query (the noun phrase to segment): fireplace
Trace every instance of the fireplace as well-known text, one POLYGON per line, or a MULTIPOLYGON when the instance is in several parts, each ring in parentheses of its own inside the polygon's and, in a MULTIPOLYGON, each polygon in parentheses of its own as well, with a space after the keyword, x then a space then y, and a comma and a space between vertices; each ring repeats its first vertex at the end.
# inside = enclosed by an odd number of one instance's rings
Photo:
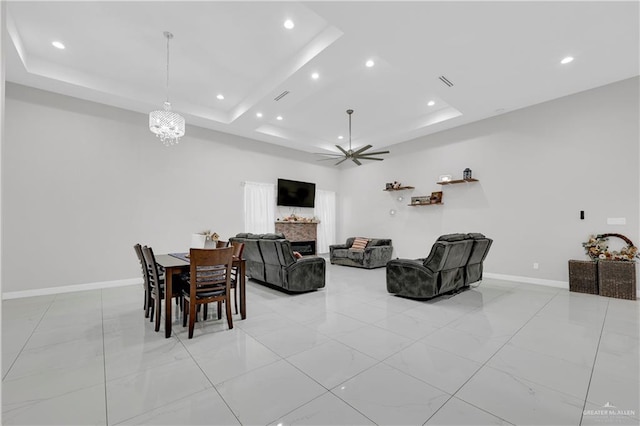
POLYGON ((318 222, 303 222, 279 221, 275 223, 275 228, 276 232, 283 233, 287 239, 291 242, 292 249, 305 256, 314 255, 316 254, 317 227, 318 222))
POLYGON ((302 256, 316 255, 316 243, 313 239, 309 241, 291 241, 291 246, 293 250, 299 252, 302 256))

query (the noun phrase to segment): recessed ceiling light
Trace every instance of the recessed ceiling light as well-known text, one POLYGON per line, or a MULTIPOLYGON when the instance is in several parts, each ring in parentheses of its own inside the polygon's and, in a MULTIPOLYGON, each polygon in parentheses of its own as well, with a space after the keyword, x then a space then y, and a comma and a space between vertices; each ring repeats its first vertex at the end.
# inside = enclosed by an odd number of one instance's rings
POLYGON ((63 49, 65 49, 65 46, 62 42, 58 41, 53 41, 52 44, 55 47, 62 50, 63 49))
POLYGON ((223 100, 225 99, 223 95, 221 94, 219 94, 215 97, 219 100, 223 100))
POLYGON ((311 74, 311 78, 315 80, 317 80, 319 78, 319 74, 316 72, 315 72, 311 74))
POLYGON ((372 67, 376 64, 375 63, 374 61, 370 59, 371 60, 367 60, 365 64, 367 68, 368 67, 372 67))
POLYGON ((262 118, 263 114, 261 112, 257 112, 256 115, 256 117, 261 118, 262 118))
POLYGON ((339 140, 341 140, 345 138, 341 135, 339 136, 338 137, 339 140))
POLYGON ((561 60, 561 64, 567 64, 573 61, 575 59, 569 55, 561 60))
POLYGON ((428 102, 427 105, 429 106, 433 106, 435 105, 435 101, 432 100, 428 102))
POLYGON ((277 116, 276 119, 280 121, 284 119, 283 118, 282 116, 277 116))
POLYGON ((293 21, 289 19, 287 19, 283 24, 286 29, 293 29, 295 25, 293 21))

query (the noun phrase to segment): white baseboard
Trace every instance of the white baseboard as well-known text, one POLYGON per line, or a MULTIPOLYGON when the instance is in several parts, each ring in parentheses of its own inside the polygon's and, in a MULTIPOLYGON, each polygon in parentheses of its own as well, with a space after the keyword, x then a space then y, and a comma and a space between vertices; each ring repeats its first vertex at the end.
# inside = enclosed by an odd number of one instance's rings
MULTIPOLYGON (((491 278, 501 280, 512 281, 545 286, 565 289, 569 289, 569 283, 566 281, 562 281, 550 280, 535 278, 519 276, 491 273, 486 273, 486 272, 482 275, 487 278, 491 278)), ((637 298, 640 299, 640 287, 636 294, 637 298)))
POLYGON ((528 277, 520 276, 516 276, 503 274, 489 273, 486 272, 482 274, 484 277, 502 280, 520 282, 558 288, 568 289, 569 287, 568 281, 559 281, 528 277))
POLYGON ((2 299, 4 300, 22 298, 46 295, 67 293, 81 291, 119 287, 133 285, 141 285, 143 281, 142 278, 133 278, 129 279, 97 282, 65 286, 53 287, 20 291, 2 293, 2 299))
MULTIPOLYGON (((45 295, 58 294, 89 290, 119 287, 133 285, 142 285, 142 278, 133 278, 128 279, 88 283, 75 285, 46 288, 2 293, 2 299, 5 300, 45 295)), ((569 288, 568 282, 520 276, 484 272, 483 277, 508 281, 512 281, 545 286, 565 289, 569 288)), ((637 292, 637 297, 640 298, 640 288, 637 292)))

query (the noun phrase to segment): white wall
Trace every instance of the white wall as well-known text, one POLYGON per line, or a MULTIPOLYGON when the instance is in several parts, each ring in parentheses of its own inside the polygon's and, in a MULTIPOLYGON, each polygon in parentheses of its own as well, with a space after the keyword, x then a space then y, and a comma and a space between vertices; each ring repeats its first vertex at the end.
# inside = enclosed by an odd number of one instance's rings
POLYGON ((276 182, 277 176, 317 183, 318 188, 337 192, 338 242, 355 235, 393 238, 396 257, 425 257, 437 236, 451 232, 482 232, 495 240, 486 264, 487 272, 548 280, 567 281, 567 260, 584 258, 581 243, 590 233, 619 232, 640 244, 639 213, 640 203, 638 77, 394 146, 385 161, 341 169, 321 166, 301 153, 230 135, 192 127, 178 147, 166 148, 147 131, 147 116, 9 83, 6 92, 5 138, 2 155, 2 273, 3 293, 140 277, 132 246, 137 242, 153 246, 157 253, 188 248, 191 233, 210 228, 226 238, 242 230, 242 181, 276 182), (470 167, 480 183, 442 187, 436 184, 439 175, 450 174, 460 178, 463 168, 470 167), (443 189, 444 206, 407 207, 411 195, 424 195, 443 189), (405 201, 396 201, 399 192, 383 192, 384 183, 395 180, 417 188, 403 193, 405 201), (627 226, 606 226, 606 217, 627 217, 627 226), (579 210, 586 210, 586 220, 579 220, 579 210), (540 270, 532 270, 533 262, 539 262, 540 270), (395 218, 388 215, 391 208, 397 211, 395 218))
POLYGON ((230 135, 187 126, 187 133, 178 146, 166 147, 148 131, 148 116, 8 83, 6 94, 6 138, 3 155, 2 219, 4 223, 3 292, 10 292, 141 277, 133 247, 136 242, 151 245, 156 253, 187 250, 192 232, 211 229, 225 239, 243 230, 243 181, 276 182, 278 176, 317 183, 317 188, 336 191, 339 176, 335 169, 302 161, 304 154, 230 135))
POLYGON ((592 233, 617 232, 631 238, 636 244, 640 243, 639 224, 639 78, 624 81, 456 128, 390 148, 391 153, 385 161, 345 170, 341 179, 341 213, 338 240, 354 235, 393 238, 395 256, 407 258, 425 257, 438 235, 455 232, 481 232, 495 240, 485 265, 485 271, 544 280, 568 281, 568 259, 586 259, 581 244, 592 233), (410 196, 426 195, 439 190, 444 190, 444 206, 407 207, 410 196), (447 173, 461 179, 464 167, 470 167, 479 183, 442 186, 435 184, 439 176, 447 173), (395 200, 401 192, 383 192, 384 184, 396 180, 417 189, 403 192, 404 202, 395 200), (606 225, 607 217, 626 217, 627 226, 606 225), (585 211, 585 220, 579 220, 580 209, 585 211), (389 214, 390 208, 398 211, 393 218, 389 214), (539 270, 533 270, 533 262, 539 263, 539 270))

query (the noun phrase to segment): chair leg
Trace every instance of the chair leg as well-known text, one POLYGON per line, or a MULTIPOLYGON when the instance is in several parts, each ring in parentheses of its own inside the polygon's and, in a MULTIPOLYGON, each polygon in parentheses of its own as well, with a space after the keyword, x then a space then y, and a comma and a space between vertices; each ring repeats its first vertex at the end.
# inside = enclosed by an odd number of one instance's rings
POLYGON ((148 311, 148 315, 145 317, 148 317, 150 322, 153 322, 154 320, 155 304, 155 300, 156 299, 152 298, 149 300, 148 311))
POLYGON ((217 310, 218 320, 220 320, 222 315, 222 306, 221 308, 222 302, 218 302, 217 305, 217 310))
POLYGON ((195 323, 196 310, 196 307, 195 300, 194 301, 190 301, 189 306, 189 324, 188 337, 190 340, 193 336, 195 323))
POLYGON ((155 330, 157 333, 160 329, 161 317, 161 299, 159 295, 157 295, 155 299, 155 305, 154 310, 155 308, 155 330))
POLYGON ((183 298, 182 307, 182 311, 183 327, 186 327, 187 323, 187 315, 188 317, 187 308, 187 299, 185 298, 183 298))
POLYGON ((226 313, 229 330, 233 328, 232 318, 232 314, 230 300, 229 294, 227 294, 227 297, 225 302, 226 308, 226 313))
POLYGON ((153 313, 153 299, 149 293, 150 292, 145 292, 145 318, 149 318, 153 313))
POLYGON ((234 295, 234 301, 235 313, 237 316, 238 312, 238 302, 237 287, 234 287, 234 291, 233 289, 234 295))
POLYGON ((203 307, 203 321, 205 321, 207 319, 208 315, 208 303, 205 303, 203 307))

